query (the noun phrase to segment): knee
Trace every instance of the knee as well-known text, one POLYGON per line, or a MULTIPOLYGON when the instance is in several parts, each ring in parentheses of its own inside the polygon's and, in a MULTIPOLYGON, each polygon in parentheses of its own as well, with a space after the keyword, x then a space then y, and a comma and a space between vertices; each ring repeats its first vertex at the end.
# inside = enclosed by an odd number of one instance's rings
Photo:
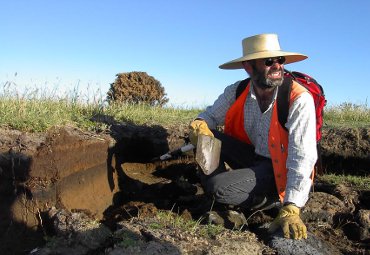
POLYGON ((206 194, 213 197, 215 201, 216 201, 223 204, 233 204, 235 203, 231 201, 236 198, 234 193, 227 187, 229 186, 217 178, 210 178, 203 183, 203 187, 206 194))
POLYGON ((250 193, 253 189, 255 182, 248 180, 242 180, 242 178, 232 178, 234 179, 227 178, 223 175, 216 175, 206 180, 202 183, 204 190, 207 194, 212 196, 217 202, 224 204, 235 205, 239 205, 245 202, 249 197, 250 193))

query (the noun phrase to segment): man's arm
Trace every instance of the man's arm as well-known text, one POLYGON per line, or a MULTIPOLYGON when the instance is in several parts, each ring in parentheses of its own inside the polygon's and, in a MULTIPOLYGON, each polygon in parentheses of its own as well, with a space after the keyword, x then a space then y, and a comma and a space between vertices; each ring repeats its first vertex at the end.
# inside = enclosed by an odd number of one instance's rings
POLYGON ((286 126, 289 131, 289 142, 287 164, 287 168, 288 170, 286 192, 284 202, 294 203, 296 206, 300 207, 304 206, 308 199, 309 192, 312 184, 311 176, 317 157, 316 130, 316 122, 314 102, 312 96, 307 92, 303 92, 292 104, 289 110, 288 120, 286 126))

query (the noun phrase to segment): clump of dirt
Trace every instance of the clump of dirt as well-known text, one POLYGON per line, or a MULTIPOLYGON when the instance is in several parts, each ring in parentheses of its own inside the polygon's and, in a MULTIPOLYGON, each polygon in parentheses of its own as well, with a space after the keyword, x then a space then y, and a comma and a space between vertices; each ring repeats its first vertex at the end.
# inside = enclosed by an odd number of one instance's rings
MULTIPOLYGON (((192 152, 167 161, 160 161, 158 157, 183 145, 186 141, 187 127, 136 126, 130 124, 116 123, 111 126, 109 145, 106 160, 106 176, 113 193, 111 205, 106 208, 98 224, 87 223, 87 217, 77 217, 81 210, 61 213, 46 211, 40 211, 38 230, 41 236, 54 235, 55 242, 48 241, 46 246, 35 242, 34 254, 50 254, 57 251, 70 253, 74 248, 74 254, 254 254, 290 254, 285 250, 270 245, 276 241, 270 237, 262 226, 272 220, 277 215, 277 209, 248 212, 241 209, 216 203, 204 193, 200 184, 199 171, 192 152), (211 210, 222 217, 227 214, 228 220, 220 222, 230 229, 213 236, 205 237, 199 233, 182 232, 174 227, 160 225, 156 216, 163 211, 174 214, 184 219, 197 221, 199 226, 207 225, 212 219, 207 216, 211 210), (81 235, 81 225, 90 227, 89 231, 93 236, 81 235), (231 211, 241 213, 244 217, 229 217, 231 211), (114 185, 113 176, 118 177, 118 185, 114 185), (71 226, 64 222, 75 222, 76 226, 71 226), (65 232, 57 231, 62 225, 65 232), (93 245, 85 240, 95 240, 93 245), (113 235, 107 234, 107 228, 113 235)), ((323 247, 319 254, 349 254, 370 254, 370 207, 369 203, 370 191, 344 185, 336 186, 316 180, 309 202, 302 210, 302 217, 306 223, 311 236, 311 245, 319 244, 323 247)), ((325 129, 321 143, 323 150, 323 162, 325 173, 342 173, 368 176, 370 161, 369 129, 325 129)), ((2 157, 7 158, 9 149, 24 148, 35 151, 47 148, 51 144, 41 135, 22 134, 23 138, 19 141, 20 134, 15 135, 13 140, 3 130, 2 157)), ((9 166, 2 164, 0 173, 3 177, 9 166)), ((6 185, 14 188, 16 180, 10 178, 6 185)), ((32 185, 25 175, 22 181, 23 185, 32 185)), ((4 197, 11 190, 3 188, 0 196, 4 197)), ((94 219, 94 215, 90 214, 90 219, 94 219)), ((9 165, 9 160, 2 160, 9 165)), ((4 224, 3 229, 8 229, 4 224)), ((90 196, 96 196, 98 192, 90 196)))

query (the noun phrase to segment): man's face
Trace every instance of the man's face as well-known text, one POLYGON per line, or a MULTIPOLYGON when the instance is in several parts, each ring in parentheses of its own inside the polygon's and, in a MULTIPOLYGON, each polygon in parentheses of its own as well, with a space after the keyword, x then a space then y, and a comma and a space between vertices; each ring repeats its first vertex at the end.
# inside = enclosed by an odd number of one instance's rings
POLYGON ((259 86, 263 88, 273 88, 282 85, 284 78, 284 67, 285 57, 276 57, 278 58, 258 59, 251 63, 252 69, 253 69, 252 78, 257 84, 259 86))

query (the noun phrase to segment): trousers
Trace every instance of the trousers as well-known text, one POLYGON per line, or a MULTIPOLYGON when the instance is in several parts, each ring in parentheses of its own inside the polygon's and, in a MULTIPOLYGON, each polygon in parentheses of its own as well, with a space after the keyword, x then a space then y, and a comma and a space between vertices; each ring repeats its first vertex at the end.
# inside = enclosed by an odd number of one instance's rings
POLYGON ((276 187, 271 159, 256 155, 254 151, 254 146, 245 143, 221 132, 216 130, 212 130, 215 137, 221 140, 222 144, 221 148, 220 163, 219 167, 210 175, 201 174, 201 179, 202 185, 206 193, 213 196, 216 201, 223 204, 238 206, 249 209, 261 202, 262 199, 277 200, 279 199, 276 187), (225 162, 231 169, 226 168, 225 162))

